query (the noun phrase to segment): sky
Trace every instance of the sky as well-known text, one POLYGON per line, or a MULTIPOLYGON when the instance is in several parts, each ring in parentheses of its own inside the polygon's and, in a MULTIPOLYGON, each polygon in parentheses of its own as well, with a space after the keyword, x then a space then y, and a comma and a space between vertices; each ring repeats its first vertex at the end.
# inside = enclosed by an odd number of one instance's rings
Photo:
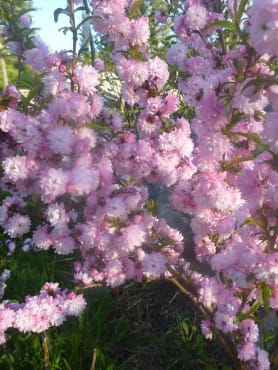
POLYGON ((48 46, 51 52, 57 51, 63 49, 72 49, 71 33, 69 31, 65 36, 62 31, 57 31, 62 27, 68 25, 68 20, 67 16, 62 14, 59 16, 58 23, 55 23, 53 13, 56 8, 65 8, 67 4, 67 0, 33 0, 33 7, 37 9, 37 10, 30 13, 32 16, 32 26, 40 28, 39 34, 41 38, 48 46))

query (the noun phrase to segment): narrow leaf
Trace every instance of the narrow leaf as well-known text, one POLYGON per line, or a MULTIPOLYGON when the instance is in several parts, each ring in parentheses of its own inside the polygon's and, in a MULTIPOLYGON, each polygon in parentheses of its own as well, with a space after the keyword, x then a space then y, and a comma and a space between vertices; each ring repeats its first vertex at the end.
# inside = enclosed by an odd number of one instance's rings
POLYGON ((129 13, 129 17, 132 18, 134 17, 136 13, 139 9, 144 3, 144 0, 136 0, 133 4, 131 8, 129 13))
POLYGON ((59 16, 60 14, 64 14, 68 16, 70 16, 70 14, 68 10, 68 8, 62 9, 63 8, 58 8, 54 11, 53 15, 54 13, 54 20, 56 24, 58 21, 59 16))
POLYGON ((238 8, 236 20, 238 24, 240 24, 242 16, 245 10, 245 8, 249 0, 241 0, 240 4, 238 8))
POLYGON ((233 134, 238 135, 245 137, 249 140, 253 141, 258 144, 262 144, 262 140, 259 135, 258 135, 254 133, 245 133, 237 132, 233 132, 233 134))
POLYGON ((236 27, 234 23, 230 21, 226 20, 218 20, 212 23, 211 23, 205 27, 205 30, 209 28, 215 27, 219 27, 229 29, 232 31, 236 31, 236 27))
POLYGON ((181 321, 183 322, 181 323, 184 331, 187 337, 189 334, 189 329, 187 323, 185 321, 181 321))
POLYGON ((251 86, 256 86, 257 88, 265 85, 269 86, 276 85, 278 84, 278 82, 276 78, 271 77, 267 77, 265 78, 257 78, 250 81, 245 84, 241 91, 242 92, 246 89, 251 86))
POLYGON ((92 19, 92 16, 88 16, 86 17, 80 22, 76 28, 76 30, 77 30, 88 21, 92 19))
POLYGON ((237 316, 236 321, 239 323, 243 321, 248 318, 253 319, 254 319, 252 315, 254 313, 260 308, 261 304, 256 300, 252 305, 248 311, 244 312, 240 312, 237 316))
POLYGON ((266 311, 270 310, 269 309, 270 301, 270 297, 271 297, 273 293, 273 289, 267 285, 262 285, 260 288, 260 298, 266 311))

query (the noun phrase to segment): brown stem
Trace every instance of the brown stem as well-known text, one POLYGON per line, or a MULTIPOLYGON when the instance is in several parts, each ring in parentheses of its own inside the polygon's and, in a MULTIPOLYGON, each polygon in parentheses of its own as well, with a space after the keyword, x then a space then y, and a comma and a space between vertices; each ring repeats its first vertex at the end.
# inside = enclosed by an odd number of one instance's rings
MULTIPOLYGON (((211 318, 213 312, 198 302, 197 303, 196 295, 193 291, 184 280, 180 275, 178 278, 174 277, 171 278, 171 282, 184 294, 191 299, 191 300, 202 316, 207 319, 211 318)), ((217 338, 220 342, 224 348, 228 356, 233 364, 235 369, 242 370, 247 369, 243 362, 238 359, 236 347, 234 343, 231 338, 227 335, 217 330, 217 338)), ((169 270, 173 276, 178 276, 178 272, 170 268, 169 270)))
POLYGON ((93 353, 92 361, 91 365, 90 370, 95 370, 96 360, 96 348, 94 348, 93 353))
POLYGON ((227 48, 223 33, 223 31, 222 30, 218 30, 218 33, 221 46, 222 51, 222 55, 226 55, 227 53, 227 48))
POLYGON ((49 370, 50 370, 50 361, 48 341, 47 334, 45 333, 43 334, 42 345, 44 357, 43 361, 44 365, 44 369, 49 370))
POLYGON ((74 0, 69 0, 69 7, 71 24, 73 37, 73 50, 72 57, 73 55, 72 64, 72 71, 71 86, 71 90, 74 91, 74 86, 73 77, 74 71, 76 67, 77 59, 77 33, 75 21, 74 6, 74 0))
POLYGON ((1 50, 3 46, 2 45, 1 40, 0 43, 0 53, 1 51, 0 58, 1 71, 3 84, 3 90, 8 84, 8 77, 7 73, 6 64, 4 58, 2 54, 2 50, 1 50))
MULTIPOLYGON (((95 60, 96 54, 94 42, 91 29, 90 27, 89 35, 90 41, 91 57, 91 64, 93 65, 95 60)), ((90 15, 90 9, 87 0, 83 0, 84 5, 86 12, 87 15, 90 15)))

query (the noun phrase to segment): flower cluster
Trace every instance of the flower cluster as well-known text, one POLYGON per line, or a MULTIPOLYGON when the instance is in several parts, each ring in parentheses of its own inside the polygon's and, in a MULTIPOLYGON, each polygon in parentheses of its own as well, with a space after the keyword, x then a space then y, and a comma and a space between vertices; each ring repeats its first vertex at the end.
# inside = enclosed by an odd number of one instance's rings
POLYGON ((59 326, 65 321, 67 316, 79 316, 83 311, 86 305, 85 300, 81 294, 77 295, 75 293, 62 290, 57 283, 45 283, 41 290, 39 295, 35 296, 27 296, 24 303, 16 303, 5 300, 0 305, 1 320, 0 329, 0 344, 6 343, 5 332, 8 328, 13 327, 24 333, 29 332, 40 333, 46 330, 52 326, 59 326))

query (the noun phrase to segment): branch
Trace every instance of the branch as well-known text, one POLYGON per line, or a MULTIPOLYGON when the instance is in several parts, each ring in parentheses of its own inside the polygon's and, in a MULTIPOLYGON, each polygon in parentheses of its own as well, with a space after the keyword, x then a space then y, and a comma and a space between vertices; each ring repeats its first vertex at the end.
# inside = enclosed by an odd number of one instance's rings
MULTIPOLYGON (((90 42, 91 56, 91 65, 93 66, 95 60, 96 54, 94 42, 92 32, 90 26, 89 37, 90 42)), ((87 0, 83 0, 84 5, 86 12, 87 15, 90 15, 90 9, 87 0)))

